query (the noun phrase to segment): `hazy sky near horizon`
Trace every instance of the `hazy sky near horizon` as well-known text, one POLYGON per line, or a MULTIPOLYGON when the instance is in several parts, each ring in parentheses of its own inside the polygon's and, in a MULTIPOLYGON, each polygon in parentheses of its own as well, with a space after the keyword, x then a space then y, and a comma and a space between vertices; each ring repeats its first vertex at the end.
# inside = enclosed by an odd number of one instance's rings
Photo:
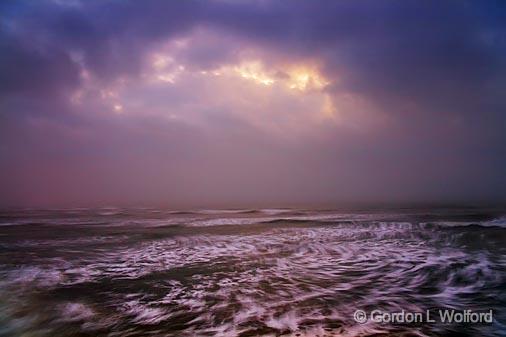
POLYGON ((283 205, 352 202, 469 202, 506 200, 506 8, 502 1, 292 1, 246 0, 170 1, 74 0, 6 1, 0 3, 0 206, 150 205, 189 206, 283 205))

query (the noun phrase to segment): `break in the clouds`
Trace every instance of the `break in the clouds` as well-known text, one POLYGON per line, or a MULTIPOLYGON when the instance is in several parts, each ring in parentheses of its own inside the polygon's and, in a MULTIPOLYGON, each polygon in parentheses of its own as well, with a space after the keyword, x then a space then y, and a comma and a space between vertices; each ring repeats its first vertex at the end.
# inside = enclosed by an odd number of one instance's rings
POLYGON ((50 0, 46 1, 3 1, 0 5, 0 204, 26 206, 123 204, 128 205, 209 206, 331 204, 345 202, 455 202, 504 201, 506 197, 506 11, 502 2, 456 1, 212 1, 104 1, 50 0))

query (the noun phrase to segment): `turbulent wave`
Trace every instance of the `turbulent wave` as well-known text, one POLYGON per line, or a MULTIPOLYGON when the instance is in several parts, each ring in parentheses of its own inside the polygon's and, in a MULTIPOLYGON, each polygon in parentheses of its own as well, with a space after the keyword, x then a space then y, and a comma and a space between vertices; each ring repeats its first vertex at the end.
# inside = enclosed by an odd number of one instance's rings
MULTIPOLYGON (((445 213, 427 216, 427 212, 388 212, 360 213, 319 211, 243 212, 193 214, 171 214, 167 212, 129 211, 121 211, 121 215, 94 215, 89 217, 104 226, 91 225, 81 217, 74 217, 75 225, 60 210, 51 217, 44 213, 44 223, 33 221, 34 215, 21 226, 7 226, 0 237, 0 336, 334 336, 502 336, 505 330, 506 286, 506 230, 500 216, 463 216, 445 213), (352 319, 355 309, 370 309, 420 311, 438 307, 483 310, 494 309, 494 323, 486 325, 431 324, 405 325, 374 323, 359 324, 352 319)), ((24 215, 11 216, 10 221, 22 221, 24 215)))

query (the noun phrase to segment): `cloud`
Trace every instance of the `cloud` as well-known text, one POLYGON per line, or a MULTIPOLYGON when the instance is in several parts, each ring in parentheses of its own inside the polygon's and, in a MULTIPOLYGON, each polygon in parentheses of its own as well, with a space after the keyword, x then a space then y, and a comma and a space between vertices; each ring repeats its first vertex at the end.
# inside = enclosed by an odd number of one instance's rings
POLYGON ((506 181, 502 173, 506 168, 505 102, 504 97, 506 58, 504 7, 500 2, 433 2, 223 1, 48 1, 2 2, 0 32, 0 166, 5 173, 0 180, 2 204, 28 204, 32 205, 100 203, 201 205, 208 204, 253 204, 334 203, 346 201, 504 201, 506 181))

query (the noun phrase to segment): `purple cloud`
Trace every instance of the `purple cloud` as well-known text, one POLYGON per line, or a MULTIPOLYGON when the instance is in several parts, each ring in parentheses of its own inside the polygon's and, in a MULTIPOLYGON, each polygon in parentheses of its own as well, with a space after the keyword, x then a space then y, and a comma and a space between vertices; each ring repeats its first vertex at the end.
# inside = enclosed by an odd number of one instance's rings
POLYGON ((0 170, 1 205, 155 204, 177 206, 332 204, 343 202, 503 202, 506 197, 506 153, 504 85, 506 64, 504 5, 498 2, 429 2, 228 1, 48 1, 5 2, 0 5, 0 170))

